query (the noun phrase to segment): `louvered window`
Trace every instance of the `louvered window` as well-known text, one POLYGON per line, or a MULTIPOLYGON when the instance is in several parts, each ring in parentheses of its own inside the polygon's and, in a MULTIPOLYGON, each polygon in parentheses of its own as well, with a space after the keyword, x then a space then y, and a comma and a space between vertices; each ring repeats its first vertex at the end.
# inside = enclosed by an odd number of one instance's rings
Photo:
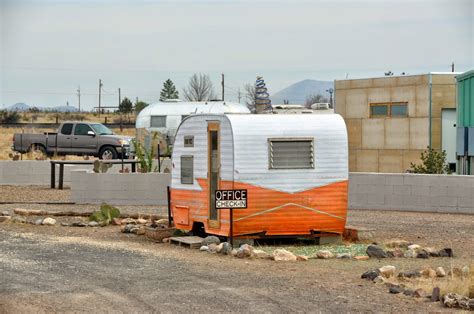
POLYGON ((181 183, 184 184, 193 184, 193 156, 181 156, 181 183))
POLYGON ((269 169, 299 169, 314 168, 314 145, 313 139, 296 139, 269 139, 269 169))

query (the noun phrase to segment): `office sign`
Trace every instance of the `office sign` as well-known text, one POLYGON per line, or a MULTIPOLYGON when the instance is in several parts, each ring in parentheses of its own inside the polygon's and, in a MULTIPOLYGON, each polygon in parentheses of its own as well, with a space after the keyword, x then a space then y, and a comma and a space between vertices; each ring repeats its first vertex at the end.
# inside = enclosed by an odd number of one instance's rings
POLYGON ((215 190, 215 209, 228 209, 230 208, 235 209, 241 208, 239 209, 247 208, 247 190, 215 190))

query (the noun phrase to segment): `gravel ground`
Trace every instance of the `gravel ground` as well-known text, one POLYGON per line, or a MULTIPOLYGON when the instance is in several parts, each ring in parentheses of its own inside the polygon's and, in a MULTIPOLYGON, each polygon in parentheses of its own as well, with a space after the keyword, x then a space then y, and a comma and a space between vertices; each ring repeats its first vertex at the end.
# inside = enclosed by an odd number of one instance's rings
POLYGON ((456 258, 406 259, 395 259, 360 261, 334 260, 313 260, 295 263, 277 263, 265 260, 244 260, 209 254, 165 244, 152 243, 145 238, 119 232, 119 227, 92 228, 50 227, 5 223, 0 225, 0 271, 2 278, 0 288, 0 312, 93 311, 133 312, 144 311, 179 312, 294 312, 429 312, 448 311, 438 303, 387 293, 387 287, 360 280, 360 274, 367 270, 389 264, 401 271, 417 269, 425 265, 432 267, 469 264, 473 262, 474 243, 474 226, 472 216, 417 213, 366 211, 350 211, 349 224, 375 230, 376 242, 397 237, 438 248, 453 245, 456 258))
POLYGON ((66 188, 62 190, 52 189, 48 186, 22 186, 0 185, 0 201, 3 202, 70 202, 70 189, 66 188))

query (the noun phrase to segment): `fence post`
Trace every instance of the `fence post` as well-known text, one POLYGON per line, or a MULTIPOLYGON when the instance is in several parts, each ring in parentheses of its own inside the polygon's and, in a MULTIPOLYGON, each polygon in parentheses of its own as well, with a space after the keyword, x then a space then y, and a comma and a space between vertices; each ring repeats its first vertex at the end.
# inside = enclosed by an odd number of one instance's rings
POLYGON ((157 151, 158 167, 158 172, 161 173, 161 160, 160 156, 161 157, 160 149, 160 145, 159 143, 157 147, 157 151))

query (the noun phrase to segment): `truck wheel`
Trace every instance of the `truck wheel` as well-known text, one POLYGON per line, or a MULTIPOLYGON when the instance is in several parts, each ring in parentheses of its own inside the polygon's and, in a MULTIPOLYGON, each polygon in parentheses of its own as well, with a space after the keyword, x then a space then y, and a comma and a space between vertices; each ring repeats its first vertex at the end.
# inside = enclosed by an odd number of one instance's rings
POLYGON ((101 148, 100 152, 99 153, 99 158, 105 160, 113 159, 117 159, 118 154, 115 148, 108 146, 101 148))
POLYGON ((39 152, 44 156, 47 156, 47 152, 44 146, 36 144, 35 144, 31 145, 31 146, 29 151, 32 152, 38 151, 39 152))

